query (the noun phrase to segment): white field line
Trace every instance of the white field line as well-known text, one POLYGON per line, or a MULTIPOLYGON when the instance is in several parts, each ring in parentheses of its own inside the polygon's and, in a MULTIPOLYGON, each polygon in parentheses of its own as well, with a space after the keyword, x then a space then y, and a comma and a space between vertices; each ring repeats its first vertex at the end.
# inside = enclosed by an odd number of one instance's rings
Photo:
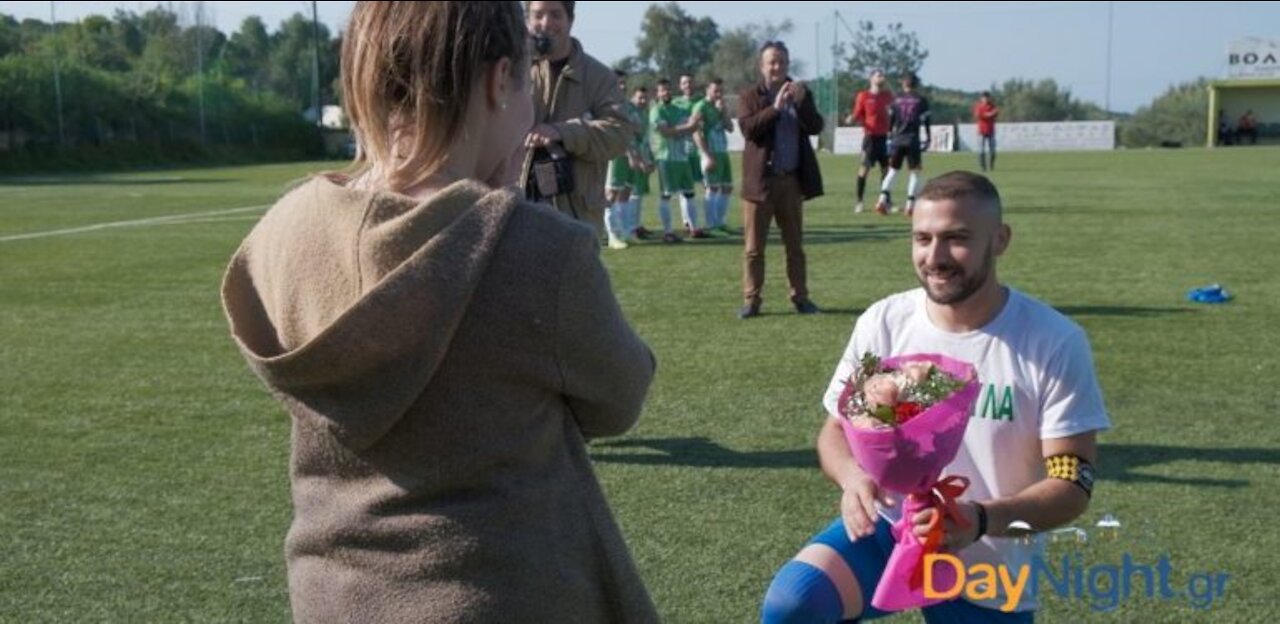
POLYGON ((183 225, 232 222, 243 221, 255 221, 261 218, 261 215, 252 214, 248 215, 239 215, 215 217, 205 217, 171 221, 162 223, 154 224, 155 225, 183 225))
POLYGON ((194 219, 267 209, 270 205, 256 205, 243 207, 210 211, 172 215, 132 220, 102 223, 78 227, 34 232, 4 236, 0 236, 0 242, 7 242, 75 234, 113 228, 134 227, 181 222, 194 219))

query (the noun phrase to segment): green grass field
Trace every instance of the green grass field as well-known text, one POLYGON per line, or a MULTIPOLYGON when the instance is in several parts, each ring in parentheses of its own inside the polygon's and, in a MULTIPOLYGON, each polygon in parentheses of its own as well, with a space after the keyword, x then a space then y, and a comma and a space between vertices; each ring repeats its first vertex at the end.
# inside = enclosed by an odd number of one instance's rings
MULTIPOLYGON (((247 370, 229 339, 216 294, 224 263, 260 213, 294 179, 332 164, 302 164, 85 177, 0 179, 0 622, 277 622, 289 619, 281 542, 288 525, 288 420, 247 370)), ((1065 311, 1089 331, 1114 429, 1102 437, 1100 483, 1091 509, 1077 524, 1091 531, 1089 543, 1054 542, 1051 553, 1079 557, 1084 566, 1121 563, 1124 552, 1149 565, 1168 554, 1174 590, 1185 589, 1195 573, 1229 573, 1226 593, 1204 611, 1187 599, 1159 600, 1136 594, 1105 614, 1086 596, 1046 599, 1040 622, 1265 622, 1273 620, 1272 588, 1280 585, 1280 536, 1273 517, 1280 506, 1280 328, 1280 251, 1280 148, 1091 153, 1087 154, 1004 154, 996 176, 1015 238, 999 269, 1003 280, 1065 311), (1188 288, 1219 281, 1238 295, 1228 306, 1186 304, 1188 288), (1103 535, 1093 524, 1108 512, 1123 523, 1116 535, 1103 535)), ((773 571, 836 513, 837 493, 819 474, 811 442, 822 417, 818 401, 858 313, 883 295, 913 287, 906 219, 852 214, 853 158, 823 159, 828 196, 808 204, 806 216, 811 291, 826 314, 800 318, 787 305, 781 245, 771 243, 764 317, 739 322, 741 239, 603 252, 623 308, 659 357, 659 373, 639 426, 625 438, 592 444, 598 472, 659 608, 670 622, 752 622, 773 571)), ((975 166, 972 155, 930 156, 930 172, 975 166)), ((658 218, 651 201, 644 214, 651 228, 658 218)))

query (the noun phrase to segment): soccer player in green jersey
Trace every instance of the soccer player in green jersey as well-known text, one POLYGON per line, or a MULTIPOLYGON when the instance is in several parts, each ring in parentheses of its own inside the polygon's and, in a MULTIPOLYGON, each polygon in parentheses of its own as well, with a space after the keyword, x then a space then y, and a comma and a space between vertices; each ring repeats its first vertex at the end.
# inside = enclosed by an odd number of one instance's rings
POLYGON ((703 174, 706 193, 705 202, 706 226, 710 233, 730 234, 725 221, 732 188, 732 175, 726 134, 734 129, 726 112, 723 97, 723 82, 719 79, 714 79, 706 86, 706 97, 694 105, 691 121, 699 129, 692 136, 698 151, 699 167, 703 174))

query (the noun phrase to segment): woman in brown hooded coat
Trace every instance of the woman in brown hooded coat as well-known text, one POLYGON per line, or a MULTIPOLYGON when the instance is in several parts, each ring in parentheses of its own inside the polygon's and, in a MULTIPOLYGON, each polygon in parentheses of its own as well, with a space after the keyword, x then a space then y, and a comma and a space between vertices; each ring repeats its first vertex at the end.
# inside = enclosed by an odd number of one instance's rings
POLYGON ((590 465, 584 439, 623 433, 635 423, 654 371, 652 355, 621 314, 600 261, 595 233, 544 206, 529 204, 510 189, 532 115, 525 27, 518 2, 359 2, 351 18, 342 53, 344 100, 359 146, 353 175, 321 174, 290 191, 258 223, 231 260, 221 291, 233 334, 249 364, 292 417, 291 478, 295 517, 285 544, 294 620, 305 622, 650 622, 658 619, 590 465))

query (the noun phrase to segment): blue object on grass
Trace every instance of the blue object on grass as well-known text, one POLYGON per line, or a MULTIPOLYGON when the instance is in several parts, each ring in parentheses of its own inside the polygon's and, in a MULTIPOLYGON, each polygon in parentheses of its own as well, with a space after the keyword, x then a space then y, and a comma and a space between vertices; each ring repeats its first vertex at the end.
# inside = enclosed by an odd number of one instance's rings
POLYGON ((1215 304, 1226 303, 1235 297, 1219 284, 1212 284, 1212 285, 1196 288, 1188 292, 1187 299, 1192 302, 1215 304))

